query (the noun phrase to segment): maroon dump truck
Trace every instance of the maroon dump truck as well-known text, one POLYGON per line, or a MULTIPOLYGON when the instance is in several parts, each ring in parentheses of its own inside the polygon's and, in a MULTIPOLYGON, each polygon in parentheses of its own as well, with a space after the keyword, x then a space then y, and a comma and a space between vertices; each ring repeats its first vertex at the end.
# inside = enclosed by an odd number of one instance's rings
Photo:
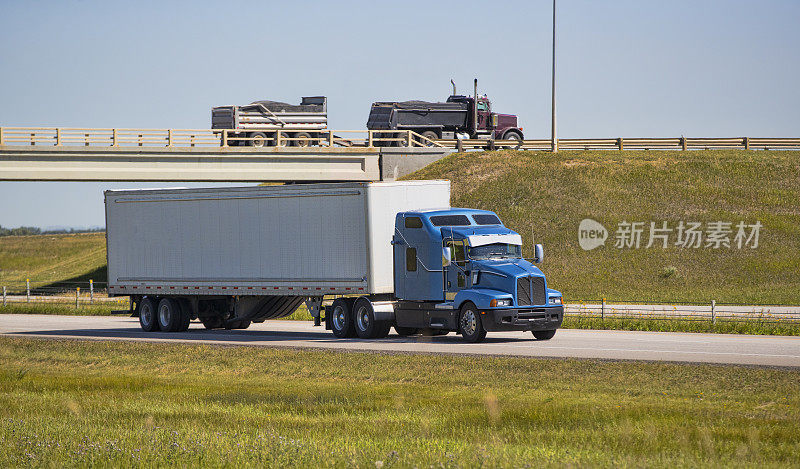
MULTIPOLYGON (((483 139, 490 140, 497 139, 504 140, 513 139, 522 142, 523 138, 522 128, 518 126, 517 115, 493 113, 488 97, 477 95, 477 80, 475 80, 475 94, 471 97, 457 94, 455 84, 453 84, 453 94, 444 102, 409 101, 401 102, 377 102, 373 103, 366 127, 371 130, 412 130, 431 140, 442 139, 483 139)), ((404 145, 402 141, 383 143, 387 144, 404 145)), ((393 137, 394 135, 386 133, 386 137, 393 137)), ((375 138, 383 137, 376 133, 375 138)))

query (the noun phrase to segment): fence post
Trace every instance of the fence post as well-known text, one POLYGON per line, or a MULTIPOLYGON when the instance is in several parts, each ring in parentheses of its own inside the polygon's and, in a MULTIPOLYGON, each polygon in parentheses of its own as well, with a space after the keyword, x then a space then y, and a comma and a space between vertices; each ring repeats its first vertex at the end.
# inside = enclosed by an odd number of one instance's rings
POLYGON ((0 127, 0 145, 3 145, 3 129, 4 128, 0 127))
POLYGON ((222 135, 221 140, 222 147, 228 147, 228 134, 227 130, 223 129, 222 131, 222 135))
POLYGON ((173 131, 172 129, 168 129, 168 147, 172 147, 173 145, 173 131))
POLYGON ((7 295, 6 290, 6 286, 3 286, 3 306, 6 306, 6 297, 7 295))
POLYGON ((621 137, 617 139, 617 142, 619 151, 623 151, 624 149, 624 145, 623 138, 621 137))
POLYGON ((464 152, 464 147, 463 140, 459 138, 457 141, 456 148, 458 153, 464 152))
POLYGON ((373 141, 373 132, 372 130, 368 130, 368 142, 367 146, 369 147, 373 147, 374 146, 373 141))
POLYGON ((335 147, 334 146, 334 135, 332 131, 328 132, 328 144, 329 148, 335 147))
POLYGON ((118 146, 118 132, 116 128, 114 129, 112 129, 112 146, 118 146))
POLYGON ((711 308, 712 324, 716 324, 716 304, 715 300, 712 300, 711 304, 711 308))
POLYGON ((61 146, 61 130, 60 128, 56 128, 56 146, 61 146))
POLYGON ((604 315, 606 304, 606 299, 604 298, 602 298, 601 309, 601 320, 604 320, 604 315))
POLYGON ((407 133, 407 145, 409 148, 413 146, 412 130, 408 130, 407 133))
POLYGON ((79 306, 79 297, 80 287, 77 287, 76 290, 75 304, 76 310, 79 306))
POLYGON ((682 150, 685 151, 687 150, 687 140, 685 137, 681 137, 680 139, 682 150))
POLYGON ((281 147, 282 140, 281 137, 281 130, 278 130, 276 133, 275 147, 281 147))
POLYGON ((89 283, 90 291, 90 304, 93 304, 93 279, 90 279, 89 283))
POLYGON ((750 141, 749 137, 745 137, 743 138, 744 146, 745 150, 750 150, 750 141))
POLYGON ((91 144, 90 143, 89 139, 90 135, 89 133, 85 133, 84 135, 85 139, 84 142, 87 147, 91 144))
POLYGON ((29 279, 26 279, 26 302, 30 302, 30 284, 29 279))

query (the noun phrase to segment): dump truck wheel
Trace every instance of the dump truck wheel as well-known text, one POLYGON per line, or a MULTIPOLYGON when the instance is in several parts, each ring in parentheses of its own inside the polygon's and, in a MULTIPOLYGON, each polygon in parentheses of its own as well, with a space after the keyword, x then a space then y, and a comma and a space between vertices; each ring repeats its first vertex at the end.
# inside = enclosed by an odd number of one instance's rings
POLYGON ((163 298, 158 305, 158 320, 159 328, 164 332, 177 332, 182 322, 182 314, 180 308, 175 300, 168 298, 163 298))
POLYGON ((475 343, 483 341, 486 336, 486 330, 483 328, 479 312, 473 303, 468 302, 463 305, 459 317, 459 331, 466 342, 475 343))
POLYGON ((148 332, 159 331, 156 308, 152 300, 148 298, 144 298, 138 302, 138 313, 141 327, 143 331, 148 332))
POLYGON ((253 147, 262 147, 266 146, 266 134, 259 132, 250 134, 251 140, 248 141, 249 145, 253 147))
POLYGON ((333 334, 337 337, 342 338, 353 337, 355 334, 355 330, 353 318, 351 311, 351 304, 344 299, 339 298, 335 300, 331 306, 331 327, 333 334))
MULTIPOLYGON (((429 140, 436 140, 440 137, 438 135, 435 131, 431 131, 429 130, 424 132, 420 135, 425 138, 429 140)), ((423 139, 422 144, 425 146, 433 147, 435 145, 434 144, 423 139)))
POLYGON ((414 335, 418 333, 418 329, 416 328, 398 326, 394 326, 394 328, 397 334, 404 337, 414 335))
POLYGON ((556 330, 547 330, 543 331, 532 331, 534 337, 538 340, 548 340, 553 338, 556 332, 556 330))

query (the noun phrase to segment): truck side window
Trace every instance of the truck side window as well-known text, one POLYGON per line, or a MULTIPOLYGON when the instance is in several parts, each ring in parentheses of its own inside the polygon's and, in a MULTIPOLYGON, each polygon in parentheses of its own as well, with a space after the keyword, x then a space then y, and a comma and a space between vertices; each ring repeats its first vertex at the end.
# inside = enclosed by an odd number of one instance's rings
POLYGON ((464 266, 466 263, 466 251, 464 241, 455 241, 451 239, 447 239, 446 246, 451 248, 452 254, 452 260, 456 265, 460 266, 464 266))
POLYGON ((417 263, 416 248, 406 248, 406 269, 409 273, 417 270, 417 263))
POLYGON ((420 217, 406 217, 404 220, 404 224, 405 228, 422 228, 423 225, 420 217))
POLYGON ((478 111, 488 111, 489 109, 488 104, 484 101, 479 101, 478 104, 478 111))

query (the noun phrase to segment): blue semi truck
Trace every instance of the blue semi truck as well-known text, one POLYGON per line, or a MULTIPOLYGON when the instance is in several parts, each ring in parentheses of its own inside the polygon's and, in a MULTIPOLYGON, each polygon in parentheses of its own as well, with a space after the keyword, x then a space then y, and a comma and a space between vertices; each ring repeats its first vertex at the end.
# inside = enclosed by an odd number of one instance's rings
POLYGON ((542 245, 535 245, 531 261, 524 258, 521 236, 505 226, 494 212, 450 207, 450 181, 408 181, 400 182, 311 184, 194 189, 106 191, 109 295, 128 296, 144 332, 175 332, 188 330, 191 320, 198 319, 206 329, 241 329, 265 320, 286 317, 304 303, 319 326, 323 324, 338 337, 383 338, 394 328, 398 335, 459 333, 468 342, 481 342, 489 331, 531 331, 536 339, 551 339, 564 318, 561 293, 548 287, 544 273, 532 262, 542 262, 542 245))
MULTIPOLYGON (((552 338, 563 319, 562 294, 558 291, 547 287, 546 276, 532 262, 522 257, 522 240, 520 235, 504 226, 498 216, 490 211, 457 208, 401 212, 396 215, 393 240, 394 296, 381 304, 380 298, 339 298, 327 309, 326 326, 338 337, 383 335, 372 331, 374 324, 390 320, 399 335, 409 335, 427 330, 436 333, 458 332, 466 342, 481 342, 490 331, 531 331, 536 339, 545 340, 552 338)), ((543 247, 536 244, 533 262, 542 262, 543 247)))

